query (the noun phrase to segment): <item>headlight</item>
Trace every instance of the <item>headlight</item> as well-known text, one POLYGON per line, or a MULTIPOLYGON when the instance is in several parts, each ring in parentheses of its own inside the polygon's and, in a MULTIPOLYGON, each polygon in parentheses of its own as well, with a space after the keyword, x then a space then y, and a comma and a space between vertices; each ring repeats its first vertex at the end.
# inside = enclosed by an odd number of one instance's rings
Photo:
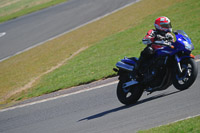
POLYGON ((187 50, 192 51, 194 49, 193 44, 190 44, 186 41, 184 41, 185 47, 187 50))

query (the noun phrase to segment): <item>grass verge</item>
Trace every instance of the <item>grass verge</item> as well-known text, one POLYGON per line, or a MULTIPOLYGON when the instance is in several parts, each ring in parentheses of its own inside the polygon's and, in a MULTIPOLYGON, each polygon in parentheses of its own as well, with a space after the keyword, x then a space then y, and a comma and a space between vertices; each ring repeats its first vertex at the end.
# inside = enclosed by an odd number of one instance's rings
POLYGON ((200 116, 198 116, 196 117, 184 120, 174 123, 173 123, 166 125, 154 128, 147 130, 137 132, 140 133, 199 133, 200 131, 200 116))
POLYGON ((198 37, 200 34, 199 16, 200 8, 199 10, 200 2, 197 0, 193 0, 189 1, 185 0, 167 0, 169 1, 161 0, 160 1, 152 0, 150 4, 148 0, 144 0, 102 19, 53 40, 10 59, 0 63, 0 80, 2 84, 0 88, 2 88, 0 95, 4 96, 1 102, 3 104, 32 97, 37 96, 73 86, 78 85, 96 80, 116 74, 112 70, 112 69, 117 61, 125 56, 139 56, 140 52, 144 47, 141 40, 149 29, 153 28, 154 19, 160 16, 167 16, 171 19, 174 29, 183 29, 191 37, 193 42, 195 45, 195 49, 194 54, 200 53, 199 39, 198 37), (35 77, 47 71, 67 58, 80 48, 86 46, 90 46, 89 48, 65 63, 63 66, 37 80, 30 89, 24 91, 9 98, 5 96, 11 91, 19 89, 31 81, 35 77), (9 66, 16 66, 14 68, 9 66))
POLYGON ((0 23, 13 19, 14 19, 21 16, 37 11, 54 5, 64 2, 68 1, 66 0, 1 0, 0 3, 0 23))

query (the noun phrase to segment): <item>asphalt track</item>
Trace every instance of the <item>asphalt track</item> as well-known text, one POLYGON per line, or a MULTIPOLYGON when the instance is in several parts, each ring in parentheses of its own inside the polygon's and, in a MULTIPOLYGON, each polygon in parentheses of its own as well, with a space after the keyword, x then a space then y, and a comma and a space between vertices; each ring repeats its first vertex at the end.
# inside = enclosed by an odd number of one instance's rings
POLYGON ((0 36, 2 36, 0 39, 0 62, 12 56, 22 52, 28 49, 40 44, 45 41, 80 26, 85 24, 95 19, 110 13, 118 9, 135 2, 137 0, 69 0, 68 2, 55 6, 21 17, 8 22, 0 24, 0 36))
MULTIPOLYGON (((199 70, 198 77, 192 87, 184 91, 178 91, 172 86, 168 89, 164 91, 154 93, 150 95, 144 94, 137 104, 128 107, 124 106, 117 100, 116 93, 116 82, 99 87, 87 89, 57 97, 51 98, 48 100, 39 101, 6 109, 0 111, 0 132, 5 133, 76 133, 132 133, 142 129, 146 129, 165 124, 189 117, 199 115, 200 111, 200 82, 199 84, 200 76, 200 72, 199 70)), ((198 62, 198 69, 200 70, 200 65, 198 62)))

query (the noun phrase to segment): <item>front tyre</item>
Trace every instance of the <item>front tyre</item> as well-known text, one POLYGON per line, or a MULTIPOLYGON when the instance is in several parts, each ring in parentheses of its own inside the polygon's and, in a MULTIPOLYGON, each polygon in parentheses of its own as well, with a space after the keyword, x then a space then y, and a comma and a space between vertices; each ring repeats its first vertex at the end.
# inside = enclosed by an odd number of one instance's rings
POLYGON ((177 68, 175 71, 173 77, 173 83, 174 87, 181 91, 184 90, 188 89, 194 82, 197 76, 198 70, 197 64, 196 63, 193 58, 187 58, 185 59, 180 62, 182 70, 182 73, 179 72, 177 68))
POLYGON ((117 96, 119 100, 122 104, 128 105, 136 103, 142 95, 143 91, 143 89, 138 85, 134 85, 126 88, 122 88, 123 84, 127 82, 127 80, 120 80, 117 87, 117 96))

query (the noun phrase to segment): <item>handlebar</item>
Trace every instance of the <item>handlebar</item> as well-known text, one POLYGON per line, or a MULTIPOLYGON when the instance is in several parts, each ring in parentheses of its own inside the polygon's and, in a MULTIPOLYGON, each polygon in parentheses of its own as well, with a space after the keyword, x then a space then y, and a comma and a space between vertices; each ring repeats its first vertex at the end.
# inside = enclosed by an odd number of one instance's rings
POLYGON ((174 46, 170 44, 172 44, 172 43, 168 41, 160 40, 162 41, 155 41, 155 44, 167 46, 173 49, 174 49, 174 46))

